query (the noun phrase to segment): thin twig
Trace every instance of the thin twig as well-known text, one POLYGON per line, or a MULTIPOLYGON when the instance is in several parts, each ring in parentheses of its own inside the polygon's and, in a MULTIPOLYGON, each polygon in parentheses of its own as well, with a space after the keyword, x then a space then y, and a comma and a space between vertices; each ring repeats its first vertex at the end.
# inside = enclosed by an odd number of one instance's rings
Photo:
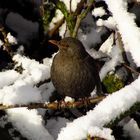
POLYGON ((92 7, 94 0, 90 0, 89 4, 88 5, 86 10, 79 15, 77 16, 77 20, 75 26, 72 36, 73 37, 75 38, 77 35, 78 30, 81 22, 86 16, 92 7))
POLYGON ((128 60, 124 49, 122 40, 121 35, 118 31, 117 33, 117 37, 119 46, 122 52, 123 60, 124 58, 125 63, 122 63, 123 66, 129 70, 137 74, 140 74, 140 73, 133 68, 129 66, 129 61, 128 60))
POLYGON ((140 74, 139 72, 131 67, 124 63, 122 63, 123 66, 133 72, 133 73, 140 74))
POLYGON ((84 8, 84 3, 88 0, 81 0, 77 5, 77 7, 74 13, 75 16, 79 15, 84 8))
POLYGON ((72 13, 72 0, 70 0, 70 13, 72 13))
POLYGON ((130 70, 134 72, 134 70, 131 70, 133 69, 129 67, 130 64, 127 58, 127 56, 123 46, 124 46, 123 43, 121 35, 118 31, 117 33, 118 45, 122 53, 122 55, 124 62, 123 66, 128 69, 127 71, 129 76, 128 81, 128 83, 132 82, 134 80, 131 72, 130 71, 130 70), (128 72, 128 70, 129 70, 129 71, 128 72))
POLYGON ((51 81, 51 79, 49 78, 43 81, 40 81, 36 86, 36 87, 40 87, 42 85, 51 81))

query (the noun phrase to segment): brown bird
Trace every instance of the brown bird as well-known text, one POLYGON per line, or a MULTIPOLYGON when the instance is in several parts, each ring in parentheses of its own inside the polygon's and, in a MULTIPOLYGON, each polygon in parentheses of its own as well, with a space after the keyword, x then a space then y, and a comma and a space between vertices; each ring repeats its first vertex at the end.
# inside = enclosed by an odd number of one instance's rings
POLYGON ((59 50, 59 52, 55 55, 51 68, 51 79, 54 86, 59 94, 63 96, 68 96, 76 99, 80 98, 89 97, 96 85, 97 89, 97 95, 102 95, 102 91, 101 82, 99 76, 99 74, 96 67, 95 61, 86 51, 83 45, 80 41, 76 39, 71 37, 67 37, 59 41, 53 40, 48 41, 57 46, 58 46, 59 50))

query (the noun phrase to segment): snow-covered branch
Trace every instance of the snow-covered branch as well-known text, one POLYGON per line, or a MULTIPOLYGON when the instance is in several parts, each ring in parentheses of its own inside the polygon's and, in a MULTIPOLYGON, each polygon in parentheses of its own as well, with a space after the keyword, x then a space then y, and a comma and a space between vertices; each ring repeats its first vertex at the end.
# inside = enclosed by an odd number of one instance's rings
POLYGON ((127 0, 119 0, 115 1, 109 0, 105 0, 105 1, 107 4, 110 11, 112 12, 114 20, 116 21, 117 25, 117 27, 122 37, 122 42, 123 40, 125 50, 126 52, 130 52, 133 58, 133 59, 137 66, 140 66, 140 59, 139 55, 140 49, 139 50, 140 40, 140 28, 138 27, 137 26, 135 22, 135 16, 127 11, 127 0))
MULTIPOLYGON (((58 137, 58 140, 66 140, 64 139, 71 140, 84 139, 86 138, 88 134, 89 128, 98 126, 97 127, 101 128, 111 121, 115 120, 118 117, 124 112, 130 109, 135 103, 140 102, 140 90, 139 86, 140 82, 140 77, 138 77, 138 79, 133 82, 133 83, 114 93, 106 98, 96 106, 93 110, 88 112, 87 115, 82 117, 75 120, 71 123, 67 124, 66 128, 63 128, 58 137)), ((115 1, 109 0, 105 0, 109 8, 113 15, 113 17, 117 25, 117 27, 120 33, 121 34, 125 49, 126 52, 130 52, 137 66, 140 66, 140 59, 139 55, 140 49, 139 50, 140 40, 140 31, 138 27, 136 25, 134 21, 134 16, 131 14, 127 12, 127 1, 121 0, 115 1)))

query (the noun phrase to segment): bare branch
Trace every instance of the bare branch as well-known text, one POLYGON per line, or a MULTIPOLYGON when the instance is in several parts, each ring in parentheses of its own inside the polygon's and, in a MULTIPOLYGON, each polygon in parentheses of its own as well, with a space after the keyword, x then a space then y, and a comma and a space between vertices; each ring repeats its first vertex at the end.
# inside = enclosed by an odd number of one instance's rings
POLYGON ((90 0, 89 4, 87 6, 86 10, 79 15, 77 16, 77 20, 75 26, 72 36, 73 37, 75 38, 77 35, 78 30, 81 22, 86 16, 92 7, 94 0, 90 0))
POLYGON ((140 73, 140 72, 139 72, 131 67, 124 63, 122 63, 123 66, 128 69, 132 72, 135 73, 139 75, 140 73))
POLYGON ((101 96, 99 97, 93 98, 89 98, 80 100, 73 102, 66 102, 62 101, 49 103, 31 103, 27 105, 24 104, 20 105, 19 104, 13 105, 6 105, 0 104, 0 110, 10 109, 23 107, 27 107, 29 109, 35 109, 39 108, 50 109, 54 110, 67 108, 71 109, 72 108, 80 108, 85 106, 86 108, 88 104, 89 105, 93 105, 99 102, 105 98, 105 96, 101 96))
POLYGON ((72 0, 70 0, 70 13, 72 13, 72 0))
POLYGON ((58 21, 55 25, 55 27, 48 32, 48 36, 51 38, 56 32, 57 34, 57 32, 59 28, 60 26, 61 28, 61 26, 64 22, 64 18, 62 18, 62 19, 58 21))

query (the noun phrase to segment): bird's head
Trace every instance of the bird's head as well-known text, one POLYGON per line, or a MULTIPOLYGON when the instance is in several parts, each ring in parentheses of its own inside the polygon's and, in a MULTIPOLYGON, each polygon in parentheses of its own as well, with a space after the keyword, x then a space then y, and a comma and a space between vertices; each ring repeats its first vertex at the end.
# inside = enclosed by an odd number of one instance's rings
POLYGON ((87 56, 87 52, 86 52, 84 47, 82 43, 77 39, 71 37, 67 37, 59 41, 53 40, 49 40, 49 42, 55 45, 59 48, 59 53, 63 53, 64 54, 68 56, 66 57, 72 57, 83 58, 87 56))

